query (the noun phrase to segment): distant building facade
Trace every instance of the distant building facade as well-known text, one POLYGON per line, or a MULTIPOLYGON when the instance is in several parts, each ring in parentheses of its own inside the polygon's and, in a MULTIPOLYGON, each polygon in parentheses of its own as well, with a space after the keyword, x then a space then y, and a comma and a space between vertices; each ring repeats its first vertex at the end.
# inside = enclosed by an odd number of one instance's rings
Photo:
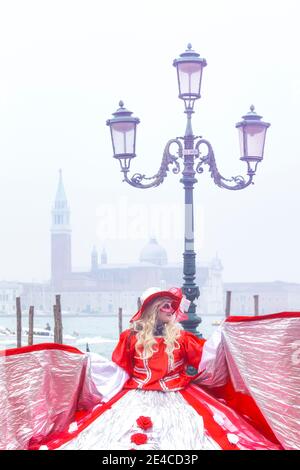
POLYGON ((0 314, 11 314, 15 313, 16 309, 16 297, 21 296, 23 292, 23 288, 22 283, 2 281, 0 281, 0 314))
POLYGON ((254 315, 254 295, 259 295, 259 315, 275 313, 285 311, 300 311, 300 284, 294 283, 288 283, 280 281, 274 281, 275 282, 243 283, 224 283, 224 295, 226 295, 226 291, 231 291, 231 315, 254 315))

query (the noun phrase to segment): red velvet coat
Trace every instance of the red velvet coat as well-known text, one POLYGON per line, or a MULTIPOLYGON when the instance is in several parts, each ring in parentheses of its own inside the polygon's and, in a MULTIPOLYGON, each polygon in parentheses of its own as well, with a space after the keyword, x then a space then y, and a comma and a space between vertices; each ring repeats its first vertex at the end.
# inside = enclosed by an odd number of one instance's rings
POLYGON ((125 330, 120 337, 119 342, 112 355, 112 360, 121 367, 126 370, 130 377, 123 388, 130 389, 156 390, 159 391, 176 391, 184 389, 193 378, 186 374, 186 366, 192 366, 198 369, 202 353, 203 345, 205 341, 186 331, 182 331, 178 341, 180 348, 174 350, 174 366, 171 368, 165 348, 164 337, 156 337, 158 345, 158 351, 154 353, 150 359, 141 359, 135 351, 136 335, 130 335, 131 330, 125 330))

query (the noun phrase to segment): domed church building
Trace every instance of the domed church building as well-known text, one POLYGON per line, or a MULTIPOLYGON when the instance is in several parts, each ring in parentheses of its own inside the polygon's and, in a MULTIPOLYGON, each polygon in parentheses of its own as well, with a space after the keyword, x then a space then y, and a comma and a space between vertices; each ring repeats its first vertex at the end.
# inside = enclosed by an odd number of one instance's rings
MULTIPOLYGON (((63 182, 62 173, 60 169, 57 189, 52 212, 51 239, 51 278, 48 284, 33 283, 23 284, 22 304, 24 308, 28 308, 30 303, 43 311, 52 312, 55 294, 60 294, 63 312, 108 315, 117 315, 119 306, 125 315, 131 315, 136 309, 138 298, 145 289, 152 286, 160 286, 164 288, 176 285, 182 286, 182 262, 176 263, 169 263, 166 249, 153 237, 145 244, 135 262, 127 264, 114 264, 109 262, 109 253, 102 246, 100 251, 94 246, 91 251, 90 258, 90 267, 82 271, 73 271, 72 266, 72 251, 71 247, 72 233, 70 218, 70 210, 63 182)), ((197 265, 197 282, 201 291, 201 295, 199 299, 199 314, 223 314, 222 266, 220 260, 216 260, 206 265, 197 265)))

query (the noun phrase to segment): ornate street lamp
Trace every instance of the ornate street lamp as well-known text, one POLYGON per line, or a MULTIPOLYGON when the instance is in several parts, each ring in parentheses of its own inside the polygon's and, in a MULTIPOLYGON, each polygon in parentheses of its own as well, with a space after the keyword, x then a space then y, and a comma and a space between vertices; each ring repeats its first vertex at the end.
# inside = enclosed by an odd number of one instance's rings
POLYGON ((266 132, 270 124, 262 121, 261 116, 257 115, 252 104, 250 110, 236 126, 239 132, 241 160, 247 162, 247 177, 237 176, 226 178, 219 173, 211 144, 207 140, 193 134, 191 119, 194 109, 194 104, 201 96, 201 85, 203 69, 207 64, 205 59, 193 50, 189 43, 186 50, 173 63, 177 70, 179 97, 184 101, 187 120, 185 135, 168 141, 164 150, 163 156, 159 170, 155 175, 148 177, 140 173, 136 173, 129 177, 131 159, 135 157, 136 127, 139 122, 138 118, 132 117, 132 113, 124 108, 123 101, 119 103, 120 108, 113 114, 113 118, 108 120, 106 125, 110 126, 114 157, 120 161, 121 169, 125 181, 132 186, 143 189, 159 186, 164 180, 171 165, 173 173, 177 174, 181 171, 180 164, 181 160, 183 164, 182 178, 180 180, 184 187, 185 195, 185 224, 183 278, 182 291, 191 302, 188 313, 188 320, 181 323, 185 329, 199 336, 197 329, 202 319, 196 315, 196 308, 195 301, 200 295, 199 287, 195 284, 196 270, 194 243, 193 187, 197 180, 194 175, 203 173, 205 165, 207 165, 215 184, 222 188, 233 190, 243 189, 252 184, 258 163, 263 159, 266 132), (174 143, 177 147, 177 154, 172 153, 170 148, 174 143))
POLYGON ((129 171, 131 159, 135 157, 136 127, 140 120, 131 116, 132 112, 128 111, 124 106, 124 104, 121 100, 119 103, 120 108, 112 115, 115 117, 107 121, 107 125, 110 126, 114 157, 119 160, 121 167, 121 171, 125 172, 129 171))
POLYGON ((200 93, 203 68, 207 65, 206 60, 200 57, 200 55, 192 50, 191 44, 188 44, 186 51, 180 55, 180 57, 174 60, 173 64, 177 69, 177 73, 179 92, 179 98, 184 100, 186 109, 193 108, 195 100, 201 97, 200 93))
POLYGON ((263 158, 265 140, 267 128, 271 125, 262 121, 260 116, 254 111, 254 107, 252 104, 249 111, 243 118, 243 120, 235 125, 239 130, 240 147, 241 157, 240 159, 247 162, 248 166, 248 174, 251 173, 255 174, 258 164, 263 158))

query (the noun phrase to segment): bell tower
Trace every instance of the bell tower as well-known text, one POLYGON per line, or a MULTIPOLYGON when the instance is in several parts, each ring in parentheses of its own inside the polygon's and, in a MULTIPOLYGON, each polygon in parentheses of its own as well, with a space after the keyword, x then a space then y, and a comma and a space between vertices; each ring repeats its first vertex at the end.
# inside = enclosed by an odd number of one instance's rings
POLYGON ((60 168, 59 173, 59 180, 56 195, 52 212, 51 241, 51 279, 53 287, 57 289, 61 288, 63 280, 68 278, 71 273, 72 268, 71 265, 71 237, 70 212, 64 188, 62 176, 62 171, 60 168))

